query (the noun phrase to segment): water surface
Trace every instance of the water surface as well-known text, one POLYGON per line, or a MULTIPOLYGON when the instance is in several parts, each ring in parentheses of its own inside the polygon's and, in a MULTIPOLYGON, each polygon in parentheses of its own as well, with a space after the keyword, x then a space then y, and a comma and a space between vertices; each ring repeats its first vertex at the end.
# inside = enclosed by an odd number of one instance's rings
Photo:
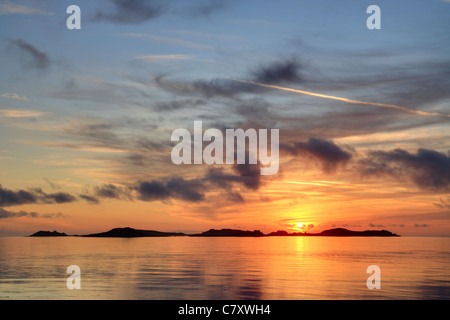
POLYGON ((311 299, 450 299, 450 238, 416 237, 372 238, 362 237, 284 237, 242 238, 198 238, 182 237, 160 238, 91 238, 69 237, 35 238, 6 237, 0 239, 0 299, 239 299, 269 299, 282 300, 311 299), (66 285, 67 277, 66 270, 69 265, 78 265, 81 270, 81 290, 69 290, 66 285), (369 290, 365 284, 369 275, 365 272, 369 265, 378 265, 381 269, 381 290, 369 290))

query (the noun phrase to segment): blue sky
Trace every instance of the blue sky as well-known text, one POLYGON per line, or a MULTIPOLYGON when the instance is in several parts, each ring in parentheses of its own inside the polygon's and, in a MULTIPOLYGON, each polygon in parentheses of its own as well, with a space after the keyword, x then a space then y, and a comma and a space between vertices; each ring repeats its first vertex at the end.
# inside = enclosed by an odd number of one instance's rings
MULTIPOLYGON (((105 212, 117 203, 137 214, 131 221, 167 229, 202 228, 212 224, 244 227, 258 225, 262 228, 283 227, 282 221, 299 221, 321 228, 353 220, 355 228, 370 225, 409 225, 411 234, 449 234, 450 142, 448 131, 450 52, 450 2, 435 0, 395 1, 221 1, 131 1, 115 0, 91 1, 37 1, 1 0, 0 5, 0 190, 11 196, 27 190, 36 196, 34 203, 0 202, 7 234, 16 234, 44 226, 66 226, 76 231, 84 229, 77 212, 105 212), (206 126, 218 128, 279 128, 283 148, 281 174, 269 180, 258 178, 256 189, 248 188, 241 169, 229 167, 211 169, 206 166, 178 167, 170 163, 170 133, 178 127, 192 129, 194 120, 203 120, 206 126), (367 104, 357 104, 276 90, 235 82, 231 78, 373 103, 394 105, 409 110, 419 110, 427 115, 367 104), (74 3, 81 8, 81 30, 68 30, 66 8, 74 3), (381 8, 381 30, 368 30, 366 8, 373 3, 381 8), (31 218, 31 212, 42 214, 61 212, 66 220, 31 218), (160 199, 144 186, 165 186, 166 195, 160 199), (267 225, 259 221, 257 212, 269 201, 267 225), (50 203, 55 192, 73 196, 60 203, 50 203), (393 211, 389 217, 382 208, 365 204, 386 203, 393 211), (144 212, 146 207, 159 213, 158 217, 147 218, 144 212), (328 213, 337 206, 342 212, 342 219, 328 213), (412 199, 418 202, 412 214, 408 205, 412 199), (184 188, 199 192, 190 199, 184 188), (318 181, 329 181, 325 190, 318 181), (305 204, 299 204, 301 196, 308 199, 305 204), (387 190, 378 196, 374 190, 387 190), (338 156, 349 153, 349 160, 338 156), (248 212, 245 218, 236 212, 248 212), (178 188, 169 189, 177 181, 178 188)), ((123 217, 118 214, 108 225, 114 227, 123 217)), ((96 219, 91 225, 100 226, 96 219)))

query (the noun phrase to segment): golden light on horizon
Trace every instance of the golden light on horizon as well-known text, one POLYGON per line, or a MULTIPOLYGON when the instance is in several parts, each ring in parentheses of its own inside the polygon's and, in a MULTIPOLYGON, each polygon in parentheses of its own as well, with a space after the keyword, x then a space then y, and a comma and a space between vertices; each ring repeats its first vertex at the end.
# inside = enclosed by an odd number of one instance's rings
POLYGON ((298 230, 300 230, 304 228, 306 226, 302 223, 296 223, 296 225, 295 225, 298 230))

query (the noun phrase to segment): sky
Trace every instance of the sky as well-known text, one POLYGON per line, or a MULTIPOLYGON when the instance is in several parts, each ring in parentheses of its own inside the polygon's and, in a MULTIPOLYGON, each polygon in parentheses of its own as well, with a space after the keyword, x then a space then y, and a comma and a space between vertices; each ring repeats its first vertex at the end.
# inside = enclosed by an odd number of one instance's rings
POLYGON ((406 236, 450 236, 450 2, 442 0, 377 0, 309 1, 203 0, 181 1, 102 0, 98 1, 0 0, 0 236, 23 236, 42 230, 55 230, 71 234, 86 234, 121 227, 189 233, 224 228, 262 231, 317 232, 337 226, 355 230, 384 229, 406 236), (261 164, 177 165, 171 162, 172 133, 177 127, 193 131, 194 121, 202 121, 204 129, 279 129, 279 173, 268 176, 259 175, 261 164), (81 10, 81 30, 69 30, 66 25, 69 5, 78 5, 81 10), (371 15, 365 11, 372 4, 381 9, 381 29, 368 30, 366 22, 371 15))

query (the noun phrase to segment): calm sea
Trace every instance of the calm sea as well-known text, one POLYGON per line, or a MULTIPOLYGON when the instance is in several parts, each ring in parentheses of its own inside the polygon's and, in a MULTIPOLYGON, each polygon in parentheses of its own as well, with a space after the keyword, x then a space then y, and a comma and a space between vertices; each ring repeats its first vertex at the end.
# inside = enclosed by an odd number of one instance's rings
POLYGON ((283 237, 249 238, 136 238, 132 239, 110 238, 21 238, 0 238, 0 299, 187 299, 191 300, 232 299, 263 299, 274 300, 319 299, 450 299, 450 238, 416 237, 384 238, 283 237), (79 265, 81 272, 81 290, 69 290, 66 284, 68 276, 66 270, 69 265, 79 265), (365 282, 369 276, 366 272, 369 265, 378 265, 381 270, 381 290, 369 290, 365 282))

